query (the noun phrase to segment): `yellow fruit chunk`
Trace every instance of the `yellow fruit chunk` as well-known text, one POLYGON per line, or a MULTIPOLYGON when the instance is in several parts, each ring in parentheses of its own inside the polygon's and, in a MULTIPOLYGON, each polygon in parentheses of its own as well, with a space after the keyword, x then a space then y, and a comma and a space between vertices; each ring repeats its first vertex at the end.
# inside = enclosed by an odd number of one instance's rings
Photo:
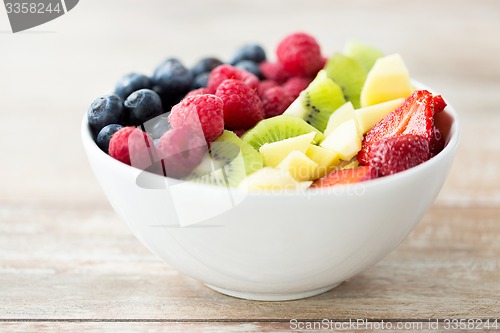
POLYGON ((303 152, 297 151, 292 151, 286 158, 281 161, 277 168, 288 171, 290 175, 300 182, 314 180, 317 173, 318 164, 312 160, 308 157, 303 152))
POLYGON ((399 98, 397 99, 365 107, 355 110, 355 114, 357 121, 358 128, 361 134, 365 134, 374 126, 385 117, 403 103, 404 98, 399 98))
POLYGON ((400 55, 398 54, 393 54, 378 59, 368 74, 362 89, 360 98, 362 107, 372 105, 399 98, 407 98, 413 91, 408 71, 400 55))
POLYGON ((349 160, 357 154, 361 148, 362 139, 359 133, 354 119, 352 119, 343 123, 333 130, 333 131, 320 145, 320 146, 336 151, 340 154, 341 159, 345 160, 349 160))
POLYGON ((333 150, 311 144, 306 152, 306 156, 318 164, 318 167, 314 179, 316 179, 324 176, 334 169, 340 162, 340 154, 333 150))
POLYGON ((337 127, 342 123, 355 118, 355 111, 353 106, 351 102, 347 102, 339 108, 332 113, 329 118, 324 134, 327 136, 337 127))
POLYGON ((341 168, 342 170, 349 169, 354 169, 358 167, 359 165, 359 163, 357 159, 355 159, 355 160, 347 164, 341 168))
POLYGON ((317 132, 313 132, 305 134, 283 140, 265 144, 260 147, 259 151, 262 157, 265 166, 275 167, 292 151, 296 150, 305 153, 309 146, 312 142, 317 132))
POLYGON ((285 170, 269 167, 265 167, 258 170, 248 176, 240 183, 239 188, 243 190, 253 191, 264 190, 302 190, 308 188, 312 183, 311 181, 299 182, 293 178, 289 172, 285 170))

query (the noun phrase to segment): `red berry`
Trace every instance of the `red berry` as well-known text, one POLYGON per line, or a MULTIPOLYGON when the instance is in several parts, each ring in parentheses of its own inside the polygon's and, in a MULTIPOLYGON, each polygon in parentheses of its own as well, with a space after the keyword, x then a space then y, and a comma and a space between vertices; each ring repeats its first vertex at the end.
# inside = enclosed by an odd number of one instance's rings
POLYGON ((262 98, 263 93, 270 88, 274 87, 278 87, 279 85, 278 83, 272 80, 262 80, 264 81, 260 81, 257 90, 258 96, 262 98))
POLYGON ((323 67, 324 60, 321 54, 320 46, 319 45, 315 38, 305 33, 298 32, 287 36, 278 45, 276 54, 277 53, 278 62, 283 66, 284 70, 294 76, 312 77, 316 75, 319 70, 323 67))
POLYGON ((233 130, 248 129, 252 127, 258 122, 264 118, 264 112, 261 100, 258 96, 256 90, 252 89, 241 81, 237 80, 224 80, 217 89, 216 96, 221 98, 224 104, 224 121, 226 129, 233 130))
POLYGON ((273 87, 266 90, 261 97, 262 103, 263 105, 265 118, 273 117, 282 114, 295 99, 295 98, 282 87, 273 87))
POLYGON ((372 145, 369 154, 369 165, 375 168, 380 176, 385 176, 397 173, 403 171, 420 164, 430 159, 429 144, 428 138, 420 135, 399 135, 392 137, 383 138, 372 145))
POLYGON ((376 170, 370 166, 360 166, 360 167, 351 169, 335 170, 331 172, 325 176, 315 181, 311 186, 311 188, 328 187, 337 185, 358 183, 364 181, 377 178, 376 170))
POLYGON ((124 127, 116 132, 111 138, 109 145, 109 155, 114 158, 124 163, 143 170, 152 165, 156 156, 156 153, 153 141, 150 136, 138 128, 130 126, 131 127, 124 127))
POLYGON ((402 134, 410 134, 419 135, 427 139, 429 143, 433 133, 434 124, 433 117, 433 98, 431 93, 425 90, 421 90, 415 92, 409 97, 397 108, 378 123, 365 135, 361 150, 358 154, 358 161, 363 165, 369 165, 369 152, 373 144, 382 139, 402 134))
POLYGON ((445 141, 444 137, 439 129, 435 125, 434 128, 433 134, 431 138, 429 146, 431 157, 435 156, 436 155, 443 150, 445 145, 445 141))
POLYGON ((324 68, 327 62, 328 62, 328 58, 323 56, 321 57, 322 59, 322 63, 321 68, 324 68))
POLYGON ((186 94, 184 98, 190 97, 191 96, 207 94, 210 94, 210 92, 207 88, 201 87, 203 88, 200 88, 193 90, 186 94))
POLYGON ((186 126, 190 126, 194 132, 195 131, 200 129, 202 130, 207 142, 212 142, 223 133, 224 127, 223 101, 218 96, 207 94, 202 95, 196 95, 185 98, 178 104, 173 107, 170 115, 169 116, 169 120, 173 128, 178 128, 186 126))
POLYGON ((265 79, 274 81, 280 84, 284 83, 285 82, 290 78, 290 74, 284 70, 283 66, 281 64, 273 62, 265 61, 259 64, 259 66, 261 72, 265 79))
POLYGON ((289 92, 294 98, 297 98, 301 92, 307 88, 312 80, 312 79, 300 77, 293 77, 288 80, 283 86, 283 88, 289 92))
POLYGON ((203 136, 193 132, 191 127, 187 126, 186 127, 174 128, 163 134, 158 143, 158 152, 164 168, 164 174, 165 176, 179 179, 189 175, 194 168, 199 165, 204 155, 208 150, 207 144, 203 136))
POLYGON ((444 100, 441 95, 437 95, 433 97, 434 109, 434 114, 437 114, 443 111, 447 105, 447 104, 444 100))
POLYGON ((209 77, 207 87, 211 93, 215 93, 218 87, 224 80, 231 79, 239 80, 243 82, 248 85, 252 89, 257 89, 259 82, 258 77, 248 71, 225 64, 226 65, 221 65, 212 70, 209 77))
POLYGON ((242 129, 238 130, 234 130, 233 132, 239 137, 242 137, 246 132, 246 130, 242 129))
POLYGON ((423 136, 429 140, 433 136, 434 122, 434 107, 433 98, 432 94, 427 91, 425 91, 420 94, 413 94, 419 96, 410 118, 402 134, 414 134, 423 136))

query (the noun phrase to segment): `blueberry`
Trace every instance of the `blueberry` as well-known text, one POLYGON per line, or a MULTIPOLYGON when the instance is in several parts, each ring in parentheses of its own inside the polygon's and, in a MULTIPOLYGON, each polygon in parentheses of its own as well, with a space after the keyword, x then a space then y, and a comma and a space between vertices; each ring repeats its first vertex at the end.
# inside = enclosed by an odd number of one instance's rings
POLYGON ((98 98, 91 104, 88 110, 87 115, 88 121, 94 136, 98 134, 101 129, 107 125, 112 124, 123 124, 125 120, 122 99, 116 95, 113 94, 109 95, 105 95, 98 98))
POLYGON ((235 64, 235 67, 243 69, 255 75, 261 80, 264 78, 258 64, 252 61, 248 60, 242 60, 235 64))
POLYGON ((156 69, 152 77, 153 84, 162 95, 171 96, 185 95, 190 89, 193 79, 192 73, 178 60, 174 58, 169 58, 162 62, 156 69))
POLYGON ((205 72, 196 76, 193 81, 191 88, 192 90, 204 87, 207 87, 210 73, 209 72, 205 72))
POLYGON ((125 100, 124 105, 125 109, 128 111, 130 124, 135 125, 139 125, 163 113, 162 103, 159 95, 155 92, 149 89, 142 89, 134 92, 125 100))
POLYGON ((166 112, 170 111, 173 106, 177 104, 180 100, 182 100, 186 93, 174 95, 165 94, 159 86, 153 86, 152 90, 154 91, 160 96, 162 105, 163 107, 163 111, 166 112))
POLYGON ((146 75, 135 73, 130 73, 122 77, 117 83, 116 82, 114 93, 124 100, 133 92, 137 90, 144 89, 151 89, 151 81, 146 75))
POLYGON ((195 64, 191 70, 192 73, 194 77, 195 77, 205 72, 210 72, 215 68, 218 66, 223 64, 219 59, 212 57, 207 57, 200 60, 195 64))
POLYGON ((101 129, 97 136, 96 142, 99 147, 102 150, 106 153, 108 153, 109 145, 112 135, 122 128, 123 128, 123 126, 118 124, 109 124, 101 129))
POLYGON ((231 59, 230 64, 234 65, 243 60, 248 60, 252 61, 256 63, 260 63, 266 60, 266 55, 264 49, 260 45, 254 44, 247 44, 242 47, 236 51, 231 59))

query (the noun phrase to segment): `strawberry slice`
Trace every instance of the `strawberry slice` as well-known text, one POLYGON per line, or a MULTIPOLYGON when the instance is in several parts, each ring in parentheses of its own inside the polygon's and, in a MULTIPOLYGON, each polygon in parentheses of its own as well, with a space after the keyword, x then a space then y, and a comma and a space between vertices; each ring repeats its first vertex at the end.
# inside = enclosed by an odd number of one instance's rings
POLYGON ((433 97, 434 109, 434 114, 437 114, 443 111, 447 105, 447 104, 444 100, 441 95, 437 95, 433 97))
POLYGON ((436 155, 441 151, 444 149, 445 143, 444 137, 439 129, 435 125, 434 128, 433 135, 430 141, 429 146, 431 157, 435 156, 436 155))
POLYGON ((431 157, 429 149, 429 139, 421 135, 405 134, 407 135, 397 135, 393 137, 384 138, 372 144, 369 154, 370 166, 377 170, 379 176, 385 176, 400 172, 408 169, 426 161, 431 157))
POLYGON ((360 182, 376 178, 377 176, 375 168, 368 166, 362 166, 352 169, 334 170, 327 175, 315 181, 311 186, 312 188, 327 187, 337 185, 357 183, 360 182))
POLYGON ((429 143, 434 131, 434 122, 433 118, 434 112, 434 100, 432 94, 425 90, 420 90, 415 92, 410 96, 395 110, 388 115, 373 127, 365 136, 362 144, 362 148, 358 155, 358 160, 361 165, 370 165, 370 154, 371 146, 378 141, 385 138, 390 138, 398 135, 407 134, 419 135, 427 139, 429 143))

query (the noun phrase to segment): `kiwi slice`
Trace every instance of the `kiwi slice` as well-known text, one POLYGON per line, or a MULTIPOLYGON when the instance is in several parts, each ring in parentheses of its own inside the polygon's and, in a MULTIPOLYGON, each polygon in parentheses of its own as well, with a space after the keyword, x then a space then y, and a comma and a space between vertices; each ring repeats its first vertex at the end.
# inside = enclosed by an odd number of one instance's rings
POLYGON ((239 148, 234 143, 220 143, 216 144, 213 144, 210 152, 205 155, 202 161, 184 180, 205 184, 227 187, 236 187, 246 176, 244 162, 239 148))
POLYGON ((210 144, 210 149, 200 164, 191 173, 186 180, 207 184, 223 186, 236 187, 246 176, 263 167, 262 159, 260 155, 252 146, 245 142, 232 132, 226 130, 220 137, 210 144))
POLYGON ((343 53, 359 62, 359 63, 363 68, 366 72, 369 72, 375 63, 377 59, 383 57, 384 53, 368 45, 356 41, 352 41, 345 45, 343 53))
POLYGON ((346 102, 343 92, 340 86, 328 77, 325 71, 321 70, 316 77, 310 84, 301 94, 299 98, 302 98, 302 105, 307 112, 302 116, 304 120, 322 132, 324 131, 328 122, 329 118, 332 113, 346 102))
POLYGON ((216 143, 212 150, 216 150, 214 152, 220 155, 220 152, 217 151, 221 148, 217 148, 218 143, 225 142, 231 143, 237 145, 241 151, 244 163, 246 175, 249 175, 259 169, 263 167, 263 162, 261 156, 258 151, 254 149, 251 145, 239 138, 235 133, 231 131, 225 130, 222 135, 217 138, 214 142, 216 143))
POLYGON ((298 117, 291 115, 285 115, 281 115, 266 119, 261 121, 254 127, 245 133, 242 138, 245 142, 249 144, 258 151, 261 146, 266 143, 270 143, 279 141, 293 137, 313 132, 317 132, 314 138, 315 143, 319 143, 324 139, 324 135, 316 128, 307 123, 306 121, 298 117))
POLYGON ((325 67, 328 77, 341 86, 346 99, 352 103, 355 109, 360 108, 360 97, 363 86, 366 79, 367 73, 358 61, 348 56, 336 52, 328 61, 325 67))
POLYGON ((290 115, 302 118, 309 124, 313 126, 320 131, 324 132, 331 114, 346 102, 343 91, 340 86, 328 77, 325 70, 321 70, 310 84, 288 108, 283 114, 290 115))

